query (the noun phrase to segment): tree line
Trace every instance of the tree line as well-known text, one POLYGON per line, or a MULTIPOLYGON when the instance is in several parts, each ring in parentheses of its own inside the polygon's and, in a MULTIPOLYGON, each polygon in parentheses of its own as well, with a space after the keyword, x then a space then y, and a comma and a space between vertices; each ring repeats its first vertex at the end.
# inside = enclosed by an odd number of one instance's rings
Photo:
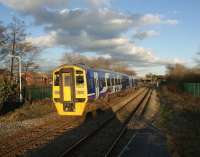
POLYGON ((116 71, 117 72, 124 73, 130 75, 136 75, 136 72, 127 65, 124 63, 117 60, 111 59, 113 58, 97 57, 89 57, 82 55, 79 53, 65 52, 60 61, 62 65, 63 64, 83 64, 92 68, 99 68, 116 71))
POLYGON ((28 34, 26 30, 26 26, 23 20, 19 19, 20 18, 13 17, 11 22, 7 25, 6 25, 1 22, 0 25, 0 63, 5 66, 3 67, 8 69, 9 66, 10 76, 11 81, 13 78, 14 72, 18 70, 18 60, 12 56, 17 56, 21 57, 22 65, 22 70, 26 76, 26 72, 33 71, 39 68, 39 65, 34 61, 37 57, 39 52, 39 48, 35 46, 30 42, 26 41, 26 38, 28 34))
POLYGON ((169 81, 174 82, 184 83, 185 82, 195 82, 200 83, 200 66, 196 65, 198 66, 192 68, 188 68, 185 66, 181 64, 176 64, 174 65, 168 65, 167 68, 167 77, 169 81))

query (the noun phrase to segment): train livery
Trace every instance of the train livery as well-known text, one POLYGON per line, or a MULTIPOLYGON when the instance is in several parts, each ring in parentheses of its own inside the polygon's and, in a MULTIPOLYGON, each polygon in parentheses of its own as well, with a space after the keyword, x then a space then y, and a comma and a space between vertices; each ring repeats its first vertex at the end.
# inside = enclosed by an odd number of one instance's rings
POLYGON ((111 93, 117 92, 125 89, 133 87, 135 83, 134 77, 124 74, 112 71, 107 70, 90 68, 84 65, 62 65, 53 71, 53 88, 52 92, 53 97, 53 101, 56 107, 57 111, 59 115, 70 115, 79 116, 83 115, 86 111, 87 105, 88 105, 88 101, 96 99, 102 96, 105 96, 108 92, 111 93))

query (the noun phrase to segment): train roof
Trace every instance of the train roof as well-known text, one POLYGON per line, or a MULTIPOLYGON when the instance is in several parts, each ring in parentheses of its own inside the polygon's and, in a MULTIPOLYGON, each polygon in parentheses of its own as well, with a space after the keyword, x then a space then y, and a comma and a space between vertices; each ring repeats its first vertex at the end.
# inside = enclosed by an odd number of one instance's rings
POLYGON ((64 66, 75 66, 80 67, 86 70, 89 70, 101 72, 113 73, 118 74, 129 77, 132 75, 123 74, 125 73, 116 72, 111 70, 103 69, 93 68, 88 66, 84 64, 64 64, 62 65, 57 68, 56 69, 60 68, 64 66))
POLYGON ((81 65, 77 64, 79 65, 75 65, 81 67, 87 70, 89 70, 101 72, 113 73, 122 75, 130 77, 128 76, 131 76, 123 73, 122 73, 110 70, 105 69, 101 69, 100 67, 100 69, 96 68, 88 67, 90 66, 79 64, 81 65))

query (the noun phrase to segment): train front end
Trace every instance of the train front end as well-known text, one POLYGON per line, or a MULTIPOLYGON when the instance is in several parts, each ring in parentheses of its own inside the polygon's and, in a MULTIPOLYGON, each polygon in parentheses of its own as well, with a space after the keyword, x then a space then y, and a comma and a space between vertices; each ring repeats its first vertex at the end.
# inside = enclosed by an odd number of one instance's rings
POLYGON ((59 115, 64 115, 79 116, 83 115, 86 108, 88 98, 87 91, 86 72, 83 68, 76 66, 61 66, 60 68, 56 69, 53 73, 53 88, 52 92, 53 97, 53 101, 56 107, 57 111, 59 115))

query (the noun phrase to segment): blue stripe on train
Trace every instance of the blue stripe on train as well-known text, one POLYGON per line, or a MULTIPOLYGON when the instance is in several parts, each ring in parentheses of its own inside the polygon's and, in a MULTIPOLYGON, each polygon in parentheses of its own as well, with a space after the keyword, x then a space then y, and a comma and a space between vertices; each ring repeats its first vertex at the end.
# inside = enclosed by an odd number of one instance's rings
MULTIPOLYGON (((95 93, 90 93, 90 96, 88 93, 88 99, 91 100, 96 98, 96 97, 95 93), (91 95, 92 94, 94 95, 91 95)), ((106 92, 102 93, 100 93, 99 96, 105 96, 106 94, 106 92)))

